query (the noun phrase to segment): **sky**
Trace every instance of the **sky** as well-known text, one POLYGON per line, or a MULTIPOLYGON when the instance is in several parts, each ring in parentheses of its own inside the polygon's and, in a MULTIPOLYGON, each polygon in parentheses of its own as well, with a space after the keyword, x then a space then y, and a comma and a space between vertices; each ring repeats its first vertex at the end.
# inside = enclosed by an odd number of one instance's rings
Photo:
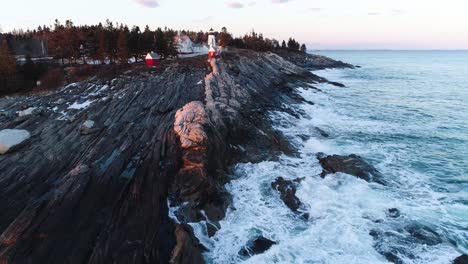
POLYGON ((265 36, 282 40, 292 36, 302 43, 306 43, 309 49, 468 49, 468 0, 316 0, 134 0, 0 0, 0 5, 3 11, 0 20, 0 27, 5 33, 15 28, 35 28, 39 25, 51 25, 56 18, 63 22, 67 19, 72 19, 75 24, 93 24, 104 21, 108 18, 113 21, 143 27, 148 24, 152 29, 166 26, 174 29, 207 30, 211 27, 219 31, 224 26, 237 37, 253 29, 257 32, 262 32, 265 36))

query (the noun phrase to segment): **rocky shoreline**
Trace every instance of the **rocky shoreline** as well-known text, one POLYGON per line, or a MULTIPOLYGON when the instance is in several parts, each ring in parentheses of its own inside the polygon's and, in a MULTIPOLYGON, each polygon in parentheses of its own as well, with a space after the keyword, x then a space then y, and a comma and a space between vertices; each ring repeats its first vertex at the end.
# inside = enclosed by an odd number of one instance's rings
POLYGON ((0 208, 2 215, 0 222, 0 261, 8 263, 38 262, 43 263, 169 263, 203 263, 202 248, 185 222, 198 221, 207 217, 213 224, 212 232, 216 232, 216 222, 223 218, 229 199, 223 188, 231 165, 240 161, 254 161, 273 157, 280 153, 293 153, 293 149, 280 133, 271 128, 266 114, 268 110, 295 111, 287 106, 303 100, 295 95, 292 83, 311 83, 327 81, 273 54, 239 50, 223 54, 220 62, 207 65, 202 57, 168 63, 156 72, 137 68, 127 71, 112 79, 96 78, 70 85, 58 91, 43 95, 24 97, 7 97, 0 99, 0 130, 28 131, 30 135, 26 142, 0 156, 0 208), (169 217, 169 206, 179 206, 176 214, 179 224, 169 217))
MULTIPOLYGON (((26 131, 30 136, 4 152, 0 157, 0 212, 0 263, 205 263, 202 254, 204 249, 187 223, 205 221, 210 235, 215 234, 230 202, 230 197, 223 185, 228 182, 232 165, 241 162, 257 162, 276 158, 279 154, 296 155, 295 150, 282 133, 273 128, 267 114, 271 111, 281 111, 300 116, 293 104, 308 103, 296 92, 295 87, 313 88, 313 84, 329 81, 311 73, 311 69, 354 67, 351 65, 312 55, 261 53, 245 50, 233 50, 223 54, 220 60, 208 64, 203 56, 166 63, 156 71, 136 66, 112 78, 95 78, 68 86, 58 91, 43 95, 0 98, 0 130, 26 131)), ((324 167, 323 177, 330 173, 345 172, 370 181, 379 181, 379 173, 358 156, 343 157, 320 155, 319 159, 324 167)), ((300 214, 301 203, 295 196, 295 185, 299 183, 279 179, 271 185, 278 191, 288 207, 300 214)), ((246 256, 265 251, 276 242, 260 237, 239 254, 246 256)))

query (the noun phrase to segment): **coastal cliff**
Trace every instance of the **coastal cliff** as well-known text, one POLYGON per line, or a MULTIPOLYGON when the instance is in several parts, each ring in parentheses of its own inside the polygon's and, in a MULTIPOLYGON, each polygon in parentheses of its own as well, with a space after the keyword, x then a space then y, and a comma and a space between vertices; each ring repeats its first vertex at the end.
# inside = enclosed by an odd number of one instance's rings
POLYGON ((267 112, 279 110, 298 115, 291 105, 305 101, 295 91, 295 87, 311 87, 315 83, 328 81, 311 73, 309 69, 351 66, 330 60, 309 61, 307 67, 282 55, 241 50, 235 50, 221 54, 222 58, 210 64, 205 62, 205 56, 164 63, 161 69, 152 70, 136 67, 110 78, 93 78, 45 95, 0 98, 0 130, 27 131, 30 135, 19 145, 0 156, 0 263, 203 263, 203 249, 187 223, 204 220, 210 223, 210 234, 215 233, 229 203, 229 196, 222 186, 227 182, 231 165, 240 162, 273 159, 280 153, 294 155, 294 149, 280 132, 272 128, 267 112))

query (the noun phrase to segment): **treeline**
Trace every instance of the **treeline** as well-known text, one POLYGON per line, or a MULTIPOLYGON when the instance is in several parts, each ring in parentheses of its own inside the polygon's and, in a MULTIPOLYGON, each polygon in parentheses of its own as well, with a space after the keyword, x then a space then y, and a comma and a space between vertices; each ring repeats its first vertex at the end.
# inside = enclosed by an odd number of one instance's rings
MULTIPOLYGON (((196 44, 206 43, 208 38, 208 32, 185 30, 178 31, 165 27, 152 30, 147 26, 142 29, 136 25, 130 28, 126 24, 115 23, 109 20, 104 23, 100 23, 96 25, 75 25, 70 19, 62 23, 56 19, 54 24, 49 26, 40 26, 36 29, 27 31, 17 30, 0 35, 0 93, 7 91, 29 90, 35 87, 37 80, 60 83, 64 79, 63 66, 77 64, 127 64, 130 58, 136 61, 144 58, 147 52, 154 51, 161 55, 162 59, 177 57, 178 52, 175 40, 178 34, 187 36, 196 44), (53 57, 54 61, 42 62, 32 59, 28 55, 18 64, 14 56, 15 52, 22 55, 43 54, 43 51, 37 49, 43 49, 47 51, 47 55, 53 57), (43 77, 44 73, 51 73, 52 69, 56 73, 43 77), (60 76, 60 80, 55 80, 55 76, 60 76)), ((293 37, 281 42, 275 39, 266 38, 263 34, 253 31, 240 37, 234 37, 224 26, 220 32, 215 33, 220 46, 229 46, 244 49, 251 49, 257 51, 264 51, 287 50, 297 52, 307 52, 305 44, 300 45, 293 37)))
MULTIPOLYGON (((27 31, 16 30, 3 36, 10 43, 15 39, 27 40, 32 39, 46 41, 49 55, 64 62, 75 63, 86 58, 102 64, 107 60, 111 63, 117 62, 126 63, 130 57, 136 60, 148 52, 154 51, 160 54, 163 58, 177 57, 177 43, 173 42, 179 32, 169 28, 151 30, 148 25, 143 29, 137 26, 129 27, 124 24, 115 23, 109 20, 104 23, 100 23, 96 25, 84 25, 76 26, 72 20, 66 20, 64 24, 57 19, 52 26, 40 26, 36 29, 27 31)), ((258 51, 273 51, 277 49, 283 49, 306 52, 305 44, 300 45, 293 37, 281 43, 277 40, 264 37, 262 33, 251 32, 241 37, 234 37, 224 26, 217 35, 220 46, 232 46, 237 48, 250 49, 258 51)), ((181 35, 187 35, 195 44, 206 43, 208 32, 199 31, 181 30, 181 35)))
POLYGON ((86 26, 75 26, 71 20, 68 20, 63 24, 56 20, 52 30, 48 26, 40 27, 30 34, 39 36, 48 41, 49 53, 62 60, 67 60, 75 63, 80 59, 89 58, 102 64, 107 60, 111 63, 127 63, 128 59, 132 57, 137 60, 144 54, 151 51, 157 52, 164 58, 173 57, 177 56, 177 48, 172 40, 177 35, 177 31, 167 28, 163 29, 159 28, 153 31, 147 25, 142 31, 137 25, 130 28, 123 24, 114 23, 107 19, 106 24, 99 23, 98 25, 86 26))
POLYGON ((280 45, 279 40, 273 39, 265 38, 262 33, 257 33, 254 31, 244 35, 243 37, 236 38, 232 38, 231 34, 221 31, 220 42, 222 43, 226 42, 226 46, 232 46, 237 48, 250 49, 257 51, 273 51, 281 49, 286 50, 297 52, 306 52, 307 48, 305 44, 301 44, 291 37, 287 42, 284 39, 280 45))

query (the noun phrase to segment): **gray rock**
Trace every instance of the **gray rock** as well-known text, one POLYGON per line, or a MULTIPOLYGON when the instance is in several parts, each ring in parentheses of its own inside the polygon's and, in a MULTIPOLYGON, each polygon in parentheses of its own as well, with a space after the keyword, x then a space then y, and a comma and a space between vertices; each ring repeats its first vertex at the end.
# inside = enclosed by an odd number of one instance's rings
POLYGON ((284 178, 280 177, 279 177, 271 184, 272 188, 276 190, 280 193, 280 197, 289 208, 294 212, 298 212, 298 210, 302 205, 301 201, 296 197, 296 186, 294 182, 289 180, 285 180, 284 178))
POLYGON ((55 103, 59 105, 64 104, 66 102, 63 98, 59 98, 61 99, 58 99, 55 103))
POLYGON ((7 118, 15 118, 16 114, 15 112, 11 111, 0 111, 0 117, 3 116, 7 118))
POLYGON ((99 131, 99 128, 96 127, 95 122, 91 120, 86 120, 80 127, 80 131, 81 135, 87 135, 95 133, 99 131))
POLYGON ((249 241, 247 245, 239 252, 239 255, 246 257, 252 256, 263 253, 270 249, 273 245, 277 244, 277 242, 268 239, 262 236, 261 236, 256 239, 252 241, 249 241))
POLYGON ((352 154, 348 156, 334 155, 328 156, 323 153, 318 153, 317 157, 323 169, 321 176, 323 178, 330 174, 333 174, 339 172, 344 173, 355 176, 361 179, 365 180, 369 182, 374 182, 385 185, 385 181, 383 175, 376 169, 361 157, 356 155, 352 154))
POLYGON ((2 155, 15 150, 22 146, 31 136, 29 132, 25 130, 10 129, 0 130, 0 155, 2 155))
POLYGON ((453 264, 468 264, 468 255, 466 254, 464 254, 456 258, 453 262, 453 264))
POLYGON ((32 115, 39 112, 37 111, 40 110, 36 107, 31 107, 25 110, 21 111, 18 112, 18 116, 21 117, 29 115, 32 115))

